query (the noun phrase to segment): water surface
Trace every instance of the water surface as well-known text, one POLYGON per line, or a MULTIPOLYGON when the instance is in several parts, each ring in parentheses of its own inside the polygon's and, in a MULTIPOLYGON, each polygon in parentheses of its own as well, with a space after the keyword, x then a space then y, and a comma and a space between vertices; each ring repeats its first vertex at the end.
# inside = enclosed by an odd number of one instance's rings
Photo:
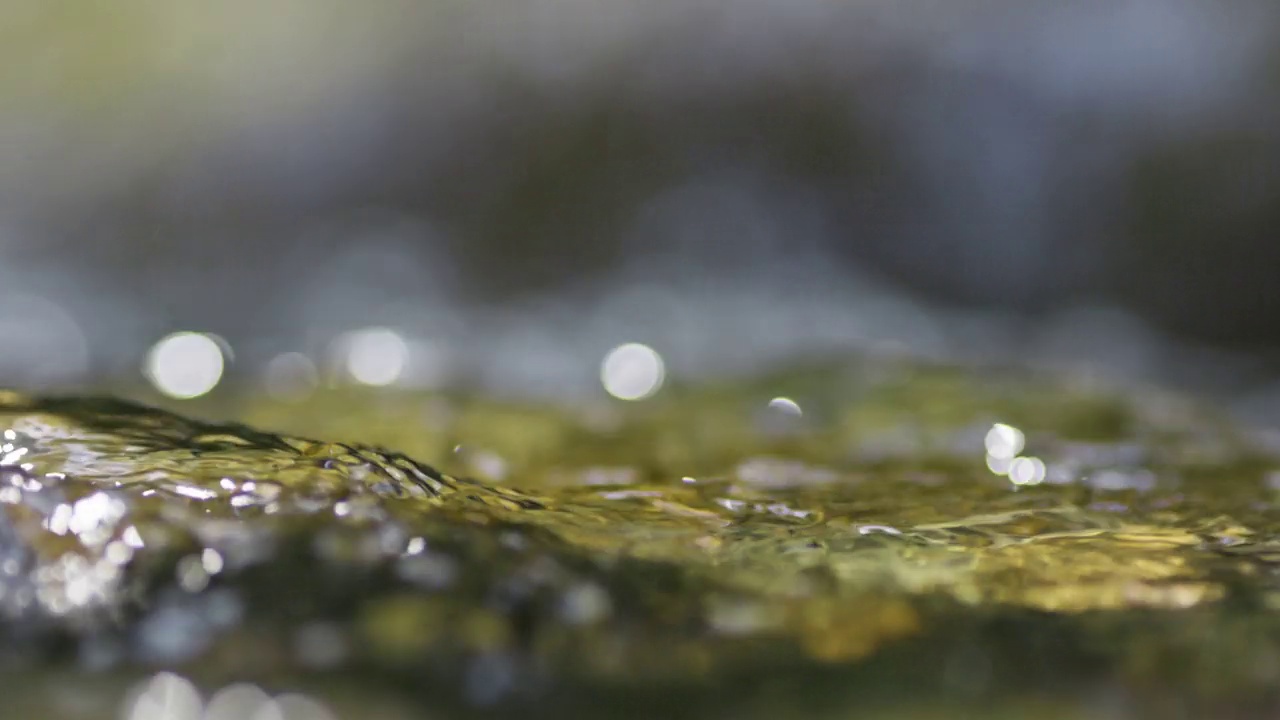
POLYGON ((329 390, 294 404, 243 398, 184 405, 188 415, 239 419, 286 434, 208 421, 112 399, 0 396, 0 662, 15 683, 0 705, 23 716, 156 718, 218 718, 232 693, 249 705, 284 692, 271 717, 445 717, 479 712, 562 717, 1261 717, 1280 708, 1279 539, 1277 443, 1268 435, 1236 426, 1194 401, 1162 391, 985 368, 974 370, 867 360, 796 369, 750 381, 671 389, 648 402, 552 407, 446 395, 329 390))

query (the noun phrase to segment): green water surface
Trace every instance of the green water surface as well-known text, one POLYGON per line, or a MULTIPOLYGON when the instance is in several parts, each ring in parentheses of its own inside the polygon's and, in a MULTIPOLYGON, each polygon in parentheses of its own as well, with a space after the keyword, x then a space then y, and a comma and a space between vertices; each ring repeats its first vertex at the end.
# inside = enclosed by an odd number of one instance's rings
POLYGON ((803 368, 747 381, 670 388, 650 401, 532 405, 444 394, 327 389, 296 403, 233 396, 181 405, 182 415, 111 399, 0 395, 0 665, 10 680, 0 701, 3 717, 128 717, 125 687, 160 670, 180 673, 206 692, 237 682, 310 693, 343 718, 487 716, 620 717, 1269 717, 1280 710, 1280 443, 1175 393, 994 368, 966 369, 864 359, 803 368), (239 420, 274 432, 193 420, 187 416, 239 420))

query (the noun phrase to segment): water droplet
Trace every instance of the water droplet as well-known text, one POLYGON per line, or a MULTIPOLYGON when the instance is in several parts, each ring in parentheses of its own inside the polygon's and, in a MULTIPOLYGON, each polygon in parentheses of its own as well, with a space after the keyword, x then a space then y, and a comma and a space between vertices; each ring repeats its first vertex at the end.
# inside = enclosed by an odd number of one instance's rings
POLYGON ((1013 459, 1008 465, 1007 474, 1011 482, 1020 486, 1037 485, 1043 482, 1046 476, 1046 466, 1038 457, 1024 457, 1020 456, 1013 459))
POLYGON ((171 397, 179 399, 190 399, 206 394, 216 386, 222 377, 224 366, 223 350, 217 342, 205 334, 189 332, 180 332, 168 336, 157 343, 148 355, 143 371, 159 391, 171 397))
POLYGON ((209 575, 216 575, 223 569, 224 563, 222 556, 215 549, 207 548, 201 553, 201 565, 204 571, 209 575))
POLYGON ((995 423, 985 436, 984 443, 988 455, 999 460, 1010 460, 1021 452, 1025 443, 1025 436, 1018 428, 1002 423, 995 423))
POLYGON ((601 367, 601 380, 607 392, 617 398, 630 401, 636 401, 650 397, 658 391, 663 383, 665 374, 665 367, 661 356, 649 346, 637 343, 628 343, 615 348, 606 355, 601 367))
POLYGON ((800 405, 790 398, 786 397, 774 397, 768 404, 769 408, 783 414, 798 417, 804 415, 800 405))
POLYGON ((199 556, 189 556, 179 561, 176 570, 176 575, 179 586, 189 593, 197 593, 206 588, 209 582, 209 576, 202 566, 199 556))
POLYGON ((360 383, 372 386, 386 386, 395 383, 404 371, 409 358, 409 346, 401 335, 389 328, 375 327, 351 333, 346 339, 346 353, 345 366, 351 377, 360 383))

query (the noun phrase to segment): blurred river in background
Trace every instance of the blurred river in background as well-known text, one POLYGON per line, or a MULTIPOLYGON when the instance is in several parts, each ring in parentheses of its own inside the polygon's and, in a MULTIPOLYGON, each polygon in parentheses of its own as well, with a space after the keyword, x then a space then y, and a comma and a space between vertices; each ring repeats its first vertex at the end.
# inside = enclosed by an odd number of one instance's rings
POLYGON ((176 331, 214 332, 231 352, 225 382, 257 389, 288 372, 323 378, 350 365, 354 346, 390 361, 390 384, 478 387, 495 394, 572 399, 598 392, 601 359, 627 341, 654 347, 671 375, 695 379, 756 370, 800 357, 869 349, 964 360, 1015 359, 1185 384, 1240 396, 1255 417, 1280 417, 1276 376, 1280 305, 1268 301, 1279 262, 1280 170, 1280 6, 1260 0, 1211 6, 1186 0, 1060 3, 759 0, 751 2, 582 0, 338 3, 177 3, 154 0, 122 4, 15 2, 0 9, 0 383, 31 388, 132 383, 154 343, 176 331))

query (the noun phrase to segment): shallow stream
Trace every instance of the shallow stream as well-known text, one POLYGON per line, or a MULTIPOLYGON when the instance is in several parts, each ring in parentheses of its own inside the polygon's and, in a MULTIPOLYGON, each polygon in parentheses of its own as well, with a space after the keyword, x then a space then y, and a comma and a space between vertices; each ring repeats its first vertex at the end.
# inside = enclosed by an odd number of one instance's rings
POLYGON ((198 720, 455 717, 763 717, 986 718, 1266 717, 1280 709, 1280 438, 1235 425, 1206 405, 1171 392, 990 367, 970 369, 867 359, 801 367, 741 382, 671 388, 645 402, 534 406, 443 394, 328 389, 297 403, 245 397, 182 403, 181 415, 117 400, 0 394, 0 664, 6 675, 0 717, 198 720))

